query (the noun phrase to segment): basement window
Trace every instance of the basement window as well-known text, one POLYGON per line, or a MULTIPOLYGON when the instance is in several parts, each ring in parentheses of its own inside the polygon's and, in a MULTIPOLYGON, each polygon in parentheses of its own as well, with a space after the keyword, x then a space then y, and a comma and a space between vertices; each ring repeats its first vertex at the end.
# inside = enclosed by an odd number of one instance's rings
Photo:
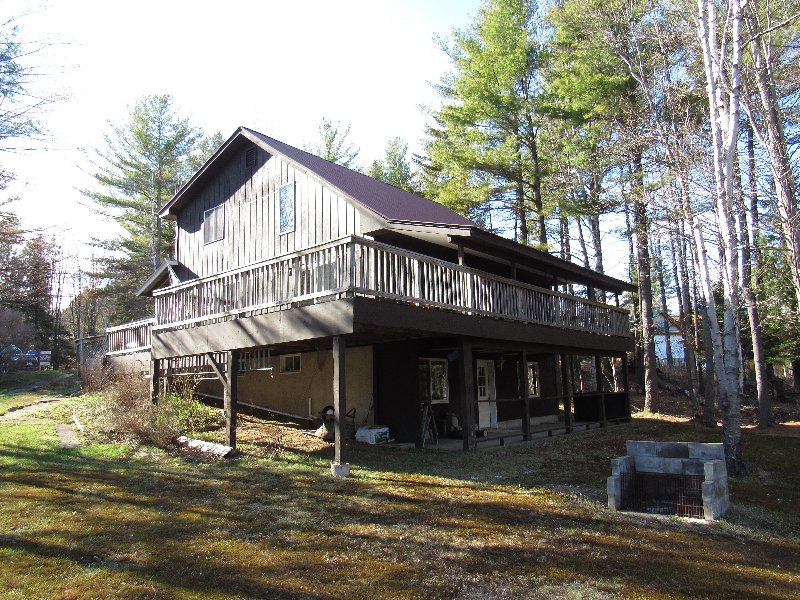
POLYGON ((291 233, 295 228, 295 183, 290 183, 280 187, 279 192, 279 234, 291 233))
POLYGON ((301 354, 291 354, 289 355, 282 355, 280 362, 280 372, 284 374, 301 373, 301 354))
POLYGON ((445 404, 449 402, 448 369, 448 363, 446 359, 420 358, 418 363, 419 373, 420 396, 423 403, 440 404, 445 404))
POLYGON ((217 207, 204 211, 203 224, 203 229, 204 245, 221 240, 224 236, 224 204, 217 207))

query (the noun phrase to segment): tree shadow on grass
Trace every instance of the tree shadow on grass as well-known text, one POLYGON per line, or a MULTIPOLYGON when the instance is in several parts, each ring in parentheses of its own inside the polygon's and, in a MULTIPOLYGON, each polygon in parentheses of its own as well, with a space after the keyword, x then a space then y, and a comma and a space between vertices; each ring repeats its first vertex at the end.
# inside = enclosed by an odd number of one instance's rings
MULTIPOLYGON (((159 598, 201 594, 220 597, 422 597, 450 597, 464 591, 465 581, 478 588, 489 588, 513 573, 527 580, 614 582, 630 594, 745 597, 757 591, 775 599, 798 594, 798 581, 787 575, 800 549, 790 541, 775 544, 752 539, 738 539, 705 526, 639 520, 605 511, 590 503, 572 502, 557 494, 451 479, 445 484, 425 476, 387 470, 347 480, 330 478, 317 468, 278 460, 242 459, 222 463, 198 464, 148 458, 97 458, 75 451, 1 445, 0 460, 32 465, 5 469, 0 474, 0 520, 12 519, 15 508, 36 509, 43 518, 0 536, 0 547, 16 550, 34 561, 76 565, 85 570, 100 570, 105 582, 51 580, 43 583, 53 590, 84 589, 86 596, 105 591, 84 586, 113 586, 123 582, 146 582, 156 587, 159 598)), ((435 472, 446 467, 437 462, 428 466, 435 472)), ((472 463, 458 466, 464 476, 472 463)))

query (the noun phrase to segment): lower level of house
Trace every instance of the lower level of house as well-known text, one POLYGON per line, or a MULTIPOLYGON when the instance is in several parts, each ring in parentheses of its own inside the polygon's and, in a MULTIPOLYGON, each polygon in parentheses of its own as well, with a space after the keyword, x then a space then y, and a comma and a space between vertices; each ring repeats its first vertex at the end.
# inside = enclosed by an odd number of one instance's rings
POLYGON ((197 394, 223 401, 228 419, 228 442, 235 444, 236 412, 239 406, 260 408, 295 419, 318 418, 329 406, 335 409, 338 436, 337 461, 345 431, 365 425, 387 426, 391 439, 421 445, 430 434, 463 440, 463 449, 475 448, 477 437, 516 427, 524 440, 536 424, 561 422, 568 432, 575 421, 608 421, 630 418, 625 356, 632 345, 631 337, 602 335, 529 323, 518 323, 477 315, 465 315, 359 297, 345 297, 326 302, 195 326, 152 331, 151 346, 146 352, 111 352, 108 358, 116 365, 149 370, 158 386, 185 377, 195 381, 197 394))

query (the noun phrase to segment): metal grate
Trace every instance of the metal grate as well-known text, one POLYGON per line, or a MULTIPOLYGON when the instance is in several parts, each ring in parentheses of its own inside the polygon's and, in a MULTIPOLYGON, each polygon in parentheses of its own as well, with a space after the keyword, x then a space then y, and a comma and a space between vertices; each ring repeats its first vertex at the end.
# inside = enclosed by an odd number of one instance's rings
POLYGON ((672 515, 678 515, 687 517, 704 518, 702 491, 703 476, 648 473, 638 473, 634 471, 622 474, 622 508, 651 514, 672 515))

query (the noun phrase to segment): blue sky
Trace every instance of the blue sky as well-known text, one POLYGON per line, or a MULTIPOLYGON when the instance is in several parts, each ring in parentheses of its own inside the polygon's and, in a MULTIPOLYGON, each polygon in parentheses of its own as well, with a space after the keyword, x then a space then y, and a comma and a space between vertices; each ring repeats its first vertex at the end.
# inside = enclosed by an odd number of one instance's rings
POLYGON ((208 132, 221 131, 226 138, 238 125, 246 125, 298 147, 313 141, 322 116, 351 125, 351 140, 362 149, 358 161, 365 165, 381 155, 387 141, 400 135, 415 148, 425 132, 424 106, 437 106, 437 97, 431 86, 448 68, 447 59, 433 40, 435 34, 447 36, 456 27, 466 27, 480 4, 479 0, 281 1, 240 1, 232 2, 51 0, 44 2, 4 0, 0 8, 3 17, 18 16, 22 40, 47 42, 48 48, 31 58, 48 74, 39 81, 43 91, 63 96, 40 117, 48 137, 31 152, 3 154, 3 161, 18 177, 6 194, 21 197, 13 206, 27 226, 44 228, 62 239, 71 252, 85 258, 91 251, 85 243, 92 237, 115 234, 114 225, 98 220, 78 190, 93 185, 87 174, 93 170, 94 149, 103 146, 103 134, 126 117, 130 105, 145 94, 172 93, 179 111, 208 132))

